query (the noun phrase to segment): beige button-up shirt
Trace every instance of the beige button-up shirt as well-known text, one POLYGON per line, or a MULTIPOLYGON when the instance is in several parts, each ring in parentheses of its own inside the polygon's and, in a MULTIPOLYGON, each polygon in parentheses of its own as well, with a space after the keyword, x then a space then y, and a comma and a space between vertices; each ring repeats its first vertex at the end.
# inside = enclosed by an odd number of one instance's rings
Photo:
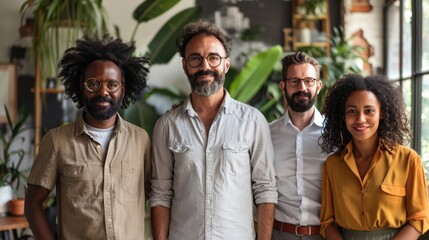
POLYGON ((116 127, 112 137, 104 160, 102 146, 90 137, 85 127, 81 114, 76 122, 49 131, 44 137, 41 143, 38 155, 35 160, 27 183, 41 186, 51 190, 57 186, 59 239, 142 239, 144 233, 145 201, 145 183, 149 182, 150 162, 150 140, 146 131, 121 119, 118 114, 116 127))

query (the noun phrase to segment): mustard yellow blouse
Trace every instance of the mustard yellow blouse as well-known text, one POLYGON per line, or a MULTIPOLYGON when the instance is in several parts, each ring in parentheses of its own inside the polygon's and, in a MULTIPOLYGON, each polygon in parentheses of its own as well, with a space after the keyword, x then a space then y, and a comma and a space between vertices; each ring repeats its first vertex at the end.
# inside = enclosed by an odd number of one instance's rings
POLYGON ((387 150, 384 146, 380 145, 363 180, 360 178, 353 154, 353 145, 351 141, 342 152, 329 156, 325 162, 322 180, 322 202, 320 218, 321 224, 321 233, 325 238, 325 230, 329 224, 334 223, 343 228, 351 230, 373 230, 387 228, 399 228, 407 222, 423 234, 429 227, 428 197, 424 172, 420 156, 411 148, 400 145, 391 150, 387 150))

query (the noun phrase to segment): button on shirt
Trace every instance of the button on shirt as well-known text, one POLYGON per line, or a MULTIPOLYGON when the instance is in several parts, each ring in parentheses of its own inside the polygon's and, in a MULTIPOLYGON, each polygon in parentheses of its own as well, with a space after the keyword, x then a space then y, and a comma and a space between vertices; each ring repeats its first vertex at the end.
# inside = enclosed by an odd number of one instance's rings
POLYGON ((321 185, 323 164, 326 159, 326 154, 322 153, 321 149, 318 145, 318 140, 321 134, 323 123, 323 118, 318 110, 315 109, 312 119, 309 125, 301 131, 293 125, 288 113, 270 124, 272 140, 275 151, 275 157, 274 164, 276 172, 279 197, 275 212, 275 219, 279 221, 299 225, 320 225, 319 219, 321 196, 321 185))
POLYGON ((59 239, 91 239, 95 240, 132 239, 141 239, 144 234, 145 194, 145 181, 147 184, 150 176, 150 141, 147 133, 143 129, 122 120, 118 114, 116 127, 111 139, 105 158, 100 144, 91 138, 84 124, 82 116, 79 116, 76 122, 49 131, 44 137, 41 143, 28 180, 29 184, 38 185, 50 190, 57 186, 59 239))
POLYGON ((225 90, 225 97, 207 135, 204 125, 193 108, 189 97, 182 106, 168 112, 158 120, 153 132, 153 167, 152 190, 150 201, 151 208, 158 205, 170 208, 171 213, 169 235, 169 240, 226 239, 255 239, 255 234, 253 224, 253 204, 277 203, 277 193, 273 163, 273 150, 268 125, 263 115, 256 109, 232 99, 225 90))

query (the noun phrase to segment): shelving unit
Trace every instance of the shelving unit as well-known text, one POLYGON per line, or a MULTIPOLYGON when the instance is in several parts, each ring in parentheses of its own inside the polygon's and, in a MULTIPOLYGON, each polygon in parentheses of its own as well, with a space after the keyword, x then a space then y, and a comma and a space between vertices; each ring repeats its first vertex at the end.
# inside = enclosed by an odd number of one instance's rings
POLYGON ((305 5, 305 1, 295 0, 292 3, 292 9, 293 13, 292 18, 292 38, 291 36, 292 50, 295 51, 300 50, 307 47, 319 47, 324 49, 327 55, 329 55, 330 41, 330 30, 329 7, 329 0, 325 0, 323 4, 320 4, 317 8, 313 9, 309 9, 305 5))

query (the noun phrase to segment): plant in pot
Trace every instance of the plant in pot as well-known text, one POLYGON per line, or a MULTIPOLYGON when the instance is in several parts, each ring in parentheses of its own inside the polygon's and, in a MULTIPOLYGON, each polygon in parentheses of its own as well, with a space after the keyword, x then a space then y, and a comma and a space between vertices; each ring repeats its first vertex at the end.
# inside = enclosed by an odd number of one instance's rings
MULTIPOLYGON (((7 108, 5 106, 5 110, 7 118, 7 122, 0 133, 1 148, 3 152, 0 158, 0 187, 1 191, 0 198, 3 204, 0 208, 0 214, 5 215, 7 211, 7 205, 10 199, 14 199, 11 194, 14 193, 16 199, 21 199, 17 203, 21 205, 21 212, 16 212, 11 209, 11 215, 23 215, 23 200, 18 194, 21 184, 26 184, 26 173, 28 169, 24 170, 20 168, 25 155, 24 149, 15 147, 25 140, 20 134, 27 129, 24 125, 29 113, 21 110, 17 117, 16 123, 13 122, 7 108)), ((15 201, 12 201, 11 205, 15 206, 15 201)))

